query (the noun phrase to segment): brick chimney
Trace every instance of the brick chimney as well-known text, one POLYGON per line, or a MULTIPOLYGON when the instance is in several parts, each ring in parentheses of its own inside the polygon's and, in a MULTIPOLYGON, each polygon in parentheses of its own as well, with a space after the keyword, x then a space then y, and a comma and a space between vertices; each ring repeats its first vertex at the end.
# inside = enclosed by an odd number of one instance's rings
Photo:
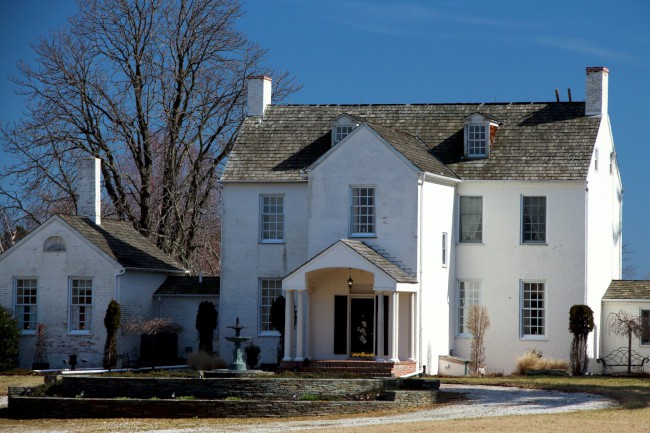
POLYGON ((87 217, 97 225, 101 225, 101 204, 100 177, 101 161, 97 158, 82 158, 77 161, 77 211, 77 215, 87 217))
POLYGON ((266 107, 271 104, 272 92, 272 78, 265 76, 250 76, 248 79, 248 85, 247 92, 248 96, 247 103, 247 116, 263 117, 266 107))
POLYGON ((586 95, 585 116, 600 115, 608 115, 608 78, 609 70, 605 67, 586 67, 586 95))

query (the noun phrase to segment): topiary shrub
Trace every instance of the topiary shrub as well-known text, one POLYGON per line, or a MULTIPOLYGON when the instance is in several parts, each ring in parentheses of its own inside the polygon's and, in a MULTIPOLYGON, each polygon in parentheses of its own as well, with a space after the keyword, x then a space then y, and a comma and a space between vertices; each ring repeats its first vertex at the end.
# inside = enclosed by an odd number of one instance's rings
POLYGON ((207 301, 203 301, 199 306, 196 318, 196 328, 199 334, 199 351, 204 351, 210 354, 213 352, 213 345, 212 340, 214 331, 217 325, 218 314, 216 308, 212 302, 207 301))
POLYGON ((0 371, 6 371, 14 369, 18 366, 18 353, 19 336, 18 323, 11 311, 0 305, 0 334, 3 338, 0 338, 0 371))
POLYGON ((104 323, 107 332, 107 336, 105 344, 103 362, 103 367, 110 370, 110 369, 115 367, 117 363, 117 330, 119 329, 121 320, 121 307, 115 300, 111 300, 107 308, 104 323))
POLYGON ((594 328, 593 312, 589 306, 585 305, 575 305, 570 308, 569 329, 574 336, 571 349, 570 357, 571 371, 573 375, 584 375, 587 371, 588 366, 587 345, 587 341, 588 335, 594 328))

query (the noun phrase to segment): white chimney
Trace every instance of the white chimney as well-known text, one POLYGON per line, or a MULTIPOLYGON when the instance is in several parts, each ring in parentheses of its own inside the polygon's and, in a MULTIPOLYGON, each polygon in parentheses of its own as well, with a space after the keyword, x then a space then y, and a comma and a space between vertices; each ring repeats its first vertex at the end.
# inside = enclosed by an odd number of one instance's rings
POLYGON ((100 159, 96 158, 82 158, 77 161, 77 215, 87 217, 97 225, 101 225, 101 196, 100 185, 101 163, 100 159))
POLYGON ((609 70, 605 67, 586 67, 586 92, 585 115, 589 116, 594 115, 607 115, 608 111, 608 78, 609 70))
POLYGON ((252 76, 248 78, 248 85, 247 92, 248 96, 247 103, 247 116, 263 117, 266 107, 271 104, 272 92, 272 78, 265 76, 252 76))

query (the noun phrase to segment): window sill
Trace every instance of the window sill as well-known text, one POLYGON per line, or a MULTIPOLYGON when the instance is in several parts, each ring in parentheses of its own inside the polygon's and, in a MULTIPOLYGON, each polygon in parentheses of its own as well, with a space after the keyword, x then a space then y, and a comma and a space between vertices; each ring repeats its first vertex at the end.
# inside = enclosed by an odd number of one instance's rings
POLYGON ((68 335, 72 335, 71 336, 75 335, 84 336, 88 335, 92 335, 94 333, 91 331, 68 331, 68 335))
POLYGON ((483 245, 485 244, 481 241, 461 241, 457 242, 457 245, 483 245))
POLYGON ((20 335, 36 335, 36 331, 34 330, 21 330, 20 333, 20 335))
POLYGON ((525 245, 542 246, 548 246, 548 243, 546 242, 520 242, 520 245, 525 245))
POLYGON ((263 331, 258 333, 258 337, 280 337, 281 335, 279 331, 263 331))
POLYGON ((350 233, 349 238, 375 238, 378 236, 374 233, 367 233, 369 234, 362 233, 358 234, 354 233, 356 234, 351 234, 350 233))
POLYGON ((268 244, 272 245, 285 244, 285 241, 283 240, 263 240, 259 241, 259 244, 268 244))
POLYGON ((521 336, 520 339, 522 341, 547 341, 549 340, 548 337, 547 337, 543 335, 538 336, 534 335, 524 335, 526 336, 521 336))
POLYGON ((465 339, 471 339, 472 337, 472 335, 468 333, 464 333, 460 334, 456 334, 456 338, 465 339))

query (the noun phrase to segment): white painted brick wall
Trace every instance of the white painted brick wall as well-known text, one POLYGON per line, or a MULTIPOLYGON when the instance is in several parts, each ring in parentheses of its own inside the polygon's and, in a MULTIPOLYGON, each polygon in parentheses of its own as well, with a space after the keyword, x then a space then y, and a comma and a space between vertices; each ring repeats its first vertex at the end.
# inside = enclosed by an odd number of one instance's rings
POLYGON ((608 69, 601 67, 587 67, 586 88, 586 97, 585 114, 589 116, 592 115, 606 115, 608 112, 608 69))

